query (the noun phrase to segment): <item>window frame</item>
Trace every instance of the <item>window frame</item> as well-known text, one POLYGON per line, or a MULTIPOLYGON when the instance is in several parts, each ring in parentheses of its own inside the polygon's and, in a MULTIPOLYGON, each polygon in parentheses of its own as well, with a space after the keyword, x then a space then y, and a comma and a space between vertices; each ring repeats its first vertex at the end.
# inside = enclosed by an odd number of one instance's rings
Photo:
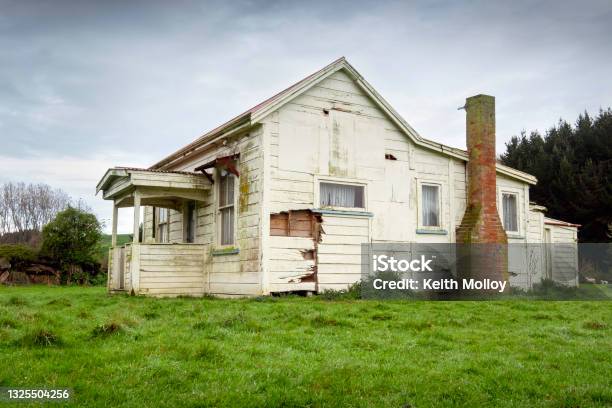
POLYGON ((237 204, 237 187, 239 184, 238 177, 224 169, 216 168, 215 171, 215 184, 217 184, 215 191, 216 197, 215 201, 216 211, 216 224, 215 248, 232 248, 237 246, 237 210, 236 212, 237 204), (223 227, 222 218, 223 220, 222 210, 227 209, 228 208, 233 208, 233 227, 232 242, 228 244, 223 244, 223 227), (221 205, 221 188, 222 172, 226 172, 226 176, 233 178, 233 192, 232 203, 230 204, 221 205))
POLYGON ((347 178, 325 177, 315 177, 314 201, 319 209, 326 209, 338 211, 368 212, 368 184, 362 181, 347 178), (321 183, 344 185, 359 187, 363 188, 363 207, 352 207, 330 206, 322 206, 321 201, 321 183))
POLYGON ((156 207, 155 209, 156 213, 154 217, 156 221, 155 230, 155 239, 157 243, 169 243, 169 238, 170 238, 169 234, 170 216, 170 209, 161 207, 156 207), (161 215, 163 209, 165 212, 166 216, 164 221, 162 223, 162 219, 161 215), (162 234, 162 231, 160 229, 161 226, 165 226, 165 234, 162 234))
POLYGON ((516 189, 503 188, 499 189, 498 198, 498 210, 501 220, 502 225, 507 235, 513 237, 520 237, 522 229, 521 227, 522 223, 521 222, 520 199, 521 197, 520 190, 516 189), (511 195, 515 197, 516 209, 516 222, 517 230, 507 230, 504 222, 505 218, 504 208, 503 207, 504 195, 511 195))
POLYGON ((416 213, 417 217, 417 230, 440 231, 445 231, 444 203, 443 197, 444 195, 444 183, 434 180, 423 180, 417 179, 417 209, 416 213), (427 226, 423 224, 423 186, 430 186, 437 187, 438 191, 438 225, 434 226, 427 226))

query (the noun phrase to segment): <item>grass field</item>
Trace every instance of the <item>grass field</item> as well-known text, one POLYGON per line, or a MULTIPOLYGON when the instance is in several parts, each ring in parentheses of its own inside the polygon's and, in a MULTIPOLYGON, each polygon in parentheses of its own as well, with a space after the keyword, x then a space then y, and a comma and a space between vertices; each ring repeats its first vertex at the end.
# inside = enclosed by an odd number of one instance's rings
POLYGON ((383 406, 408 407, 451 406, 573 407, 612 406, 612 310, 610 302, 545 302, 541 301, 473 302, 328 301, 317 298, 264 298, 237 300, 203 299, 159 299, 106 295, 104 288, 64 288, 28 287, 20 288, 0 288, 0 387, 71 387, 75 394, 68 406, 327 406, 383 406))

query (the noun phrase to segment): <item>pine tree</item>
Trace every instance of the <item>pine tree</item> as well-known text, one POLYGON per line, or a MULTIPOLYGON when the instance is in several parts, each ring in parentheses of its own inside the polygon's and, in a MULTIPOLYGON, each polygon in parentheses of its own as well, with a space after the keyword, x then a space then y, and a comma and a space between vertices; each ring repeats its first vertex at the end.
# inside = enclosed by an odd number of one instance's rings
POLYGON ((532 187, 530 192, 531 200, 547 207, 549 216, 583 225, 579 231, 579 242, 612 242, 612 109, 601 110, 594 119, 586 112, 579 116, 574 127, 562 119, 557 125, 552 127, 542 136, 535 130, 528 135, 524 131, 518 136, 514 136, 506 144, 506 152, 499 157, 502 163, 534 175, 538 178, 538 184, 532 187))

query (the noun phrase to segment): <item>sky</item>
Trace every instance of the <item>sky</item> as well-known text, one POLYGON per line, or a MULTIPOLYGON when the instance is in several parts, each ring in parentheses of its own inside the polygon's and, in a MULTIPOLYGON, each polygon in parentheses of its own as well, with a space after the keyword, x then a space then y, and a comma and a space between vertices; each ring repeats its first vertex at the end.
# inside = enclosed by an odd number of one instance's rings
MULTIPOLYGON (((147 167, 213 128, 343 55, 364 77, 422 136, 455 147, 465 148, 465 112, 457 110, 468 96, 484 93, 496 96, 497 152, 502 153, 505 142, 522 131, 545 130, 563 118, 572 123, 585 110, 592 113, 612 105, 612 3, 608 1, 432 1, 414 2, 374 1, 327 2, 253 1, 145 1, 0 1, 0 181, 44 182, 88 203, 109 231, 112 204, 95 195, 95 186, 107 168, 119 165, 147 167)), ((119 232, 131 232, 132 218, 128 208, 120 212, 119 232)))

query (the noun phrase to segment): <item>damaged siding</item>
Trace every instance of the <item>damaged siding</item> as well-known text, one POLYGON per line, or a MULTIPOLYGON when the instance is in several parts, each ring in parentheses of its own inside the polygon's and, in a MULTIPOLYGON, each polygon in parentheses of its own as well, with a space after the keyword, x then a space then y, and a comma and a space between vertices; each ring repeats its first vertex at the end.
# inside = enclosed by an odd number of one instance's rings
POLYGON ((291 290, 292 291, 317 291, 318 270, 317 261, 317 251, 322 233, 321 216, 313 213, 309 210, 295 210, 270 215, 270 290, 274 292, 291 290))

